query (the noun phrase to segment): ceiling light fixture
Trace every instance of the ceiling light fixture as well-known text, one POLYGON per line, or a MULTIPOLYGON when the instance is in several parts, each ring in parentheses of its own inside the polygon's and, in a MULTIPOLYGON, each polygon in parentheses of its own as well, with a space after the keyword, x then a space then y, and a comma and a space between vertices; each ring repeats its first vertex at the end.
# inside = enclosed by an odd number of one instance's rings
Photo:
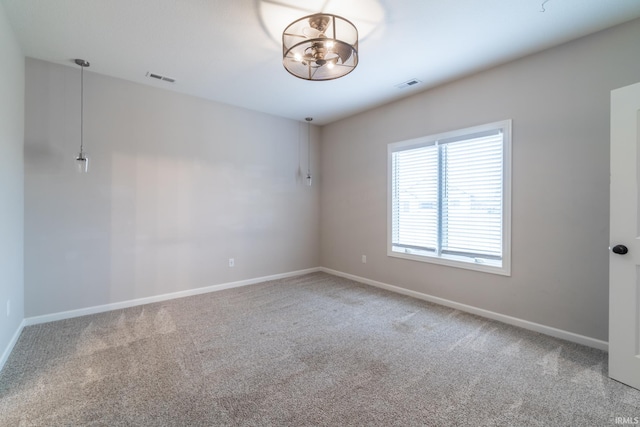
POLYGON ((90 63, 82 59, 75 59, 75 63, 81 67, 81 80, 80 103, 80 150, 78 155, 76 158, 76 164, 78 172, 83 173, 87 173, 88 171, 89 160, 87 156, 83 149, 83 100, 84 80, 83 76, 84 68, 90 66, 90 63))
POLYGON ((287 26, 282 35, 283 51, 283 65, 288 72, 301 79, 319 81, 337 79, 350 73, 358 65, 358 32, 354 24, 344 18, 333 14, 319 13, 300 18, 287 26))

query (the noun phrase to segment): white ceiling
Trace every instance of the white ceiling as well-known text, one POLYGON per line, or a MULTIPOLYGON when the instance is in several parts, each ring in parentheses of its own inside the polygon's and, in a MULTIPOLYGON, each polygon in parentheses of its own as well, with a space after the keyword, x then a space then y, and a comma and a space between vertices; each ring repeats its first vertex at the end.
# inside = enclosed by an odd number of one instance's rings
POLYGON ((302 121, 308 116, 314 117, 314 123, 321 125, 501 63, 640 17, 640 0, 546 0, 488 0, 76 0, 1 0, 26 56, 76 67, 73 58, 83 58, 91 63, 90 71, 302 121), (311 82, 292 77, 283 67, 279 33, 289 21, 317 11, 335 13, 353 21, 360 28, 359 65, 351 74, 333 81, 311 82), (147 78, 148 71, 177 79, 173 84, 147 78), (416 78, 423 83, 399 90, 395 85, 416 78))

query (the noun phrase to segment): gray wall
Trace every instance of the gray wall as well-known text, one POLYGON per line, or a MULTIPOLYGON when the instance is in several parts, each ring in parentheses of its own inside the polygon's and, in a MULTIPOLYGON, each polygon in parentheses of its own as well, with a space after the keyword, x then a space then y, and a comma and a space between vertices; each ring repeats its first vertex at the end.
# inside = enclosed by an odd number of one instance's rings
POLYGON ((321 263, 325 267, 602 340, 608 340, 609 96, 612 89, 640 81, 640 19, 507 64, 326 126, 322 129, 321 244, 321 263), (386 149, 388 143, 494 121, 513 118, 512 241, 512 277, 504 277, 425 263, 386 257, 386 149), (368 264, 361 264, 361 254, 367 254, 368 264))
MULTIPOLYGON (((26 59, 25 212, 25 308, 27 317, 135 299, 319 266, 319 187, 306 187, 299 173, 306 173, 306 124, 253 112, 91 73, 90 67, 85 73, 85 148, 90 157, 90 173, 85 175, 75 173, 74 159, 79 147, 80 112, 79 108, 80 72, 77 66, 68 67, 32 59, 26 59), (228 259, 235 258, 236 267, 229 268, 228 259)), ((319 130, 313 129, 314 157, 317 170, 319 130)))
POLYGON ((2 5, 0 4, 0 65, 0 128, 0 357, 16 332, 24 316, 23 241, 24 204, 23 191, 24 186, 23 163, 24 107, 24 57, 12 31, 2 5), (11 305, 9 318, 6 311, 7 300, 11 305))
MULTIPOLYGON (((75 174, 73 162, 79 143, 79 69, 27 59, 24 205, 25 316, 35 316, 315 267, 319 265, 599 339, 607 340, 608 252, 609 90, 640 81, 640 21, 635 21, 323 127, 320 148, 318 129, 314 129, 314 171, 321 166, 311 189, 301 183, 306 161, 304 124, 86 72, 85 139, 92 170, 86 176, 75 174), (508 118, 513 119, 512 277, 505 277, 386 257, 386 143, 508 118), (226 265, 230 256, 237 261, 233 270, 226 265), (368 264, 359 262, 366 253, 368 264)), ((11 37, 2 37, 3 62, 1 70, 11 72, 2 82, 16 96, 2 97, 2 166, 0 226, 9 239, 2 240, 3 262, 0 303, 11 297, 14 317, 7 330, 1 321, 0 346, 9 339, 22 317, 22 169, 21 162, 22 58, 11 37)))

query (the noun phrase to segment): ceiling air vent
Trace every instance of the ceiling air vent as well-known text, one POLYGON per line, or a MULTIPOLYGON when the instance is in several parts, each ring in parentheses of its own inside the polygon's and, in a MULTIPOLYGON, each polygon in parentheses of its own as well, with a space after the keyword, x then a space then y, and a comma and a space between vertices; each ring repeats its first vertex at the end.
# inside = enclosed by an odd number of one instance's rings
POLYGON ((173 83, 176 81, 173 78, 161 75, 155 73, 147 72, 146 75, 147 77, 159 80, 164 81, 171 83, 173 83))
POLYGON ((408 81, 395 85, 396 88, 400 88, 400 89, 416 85, 420 83, 421 83, 421 81, 415 78, 408 81))

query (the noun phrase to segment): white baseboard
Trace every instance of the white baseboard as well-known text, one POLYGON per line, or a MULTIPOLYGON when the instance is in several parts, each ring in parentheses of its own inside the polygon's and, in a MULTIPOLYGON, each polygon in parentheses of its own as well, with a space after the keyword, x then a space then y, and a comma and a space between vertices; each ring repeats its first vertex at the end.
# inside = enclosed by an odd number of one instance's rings
POLYGON ((320 271, 320 267, 267 276, 205 287, 148 297, 114 303, 67 311, 26 318, 23 322, 24 326, 32 325, 67 319, 136 306, 207 293, 250 285, 272 280, 287 278, 320 271))
POLYGON ((320 271, 337 276, 347 278, 358 282, 445 306, 537 332, 583 345, 603 350, 608 352, 608 343, 603 341, 566 331, 460 303, 358 276, 322 267, 308 269, 210 286, 149 297, 96 306, 45 315, 26 318, 22 321, 2 355, 0 359, 0 370, 2 370, 22 331, 25 326, 33 325, 136 306, 190 296, 250 285, 268 281, 297 276, 320 271))
POLYGON ((321 266, 320 271, 369 285, 434 303, 494 320, 544 334, 601 350, 608 351, 608 342, 596 339, 540 324, 498 313, 453 301, 406 289, 396 286, 350 274, 322 267, 321 266))
POLYGON ((24 319, 23 319, 11 339, 0 358, 0 371, 2 370, 12 351, 23 329, 26 325, 24 319))

